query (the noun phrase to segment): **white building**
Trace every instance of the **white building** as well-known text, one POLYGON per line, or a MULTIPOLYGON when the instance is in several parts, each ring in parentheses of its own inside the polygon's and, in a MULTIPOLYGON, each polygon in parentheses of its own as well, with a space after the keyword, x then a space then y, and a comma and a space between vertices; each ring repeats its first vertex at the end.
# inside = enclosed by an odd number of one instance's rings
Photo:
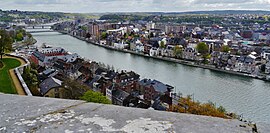
POLYGON ((100 40, 100 45, 106 45, 107 41, 106 43, 106 40, 100 40))
POLYGON ((142 44, 136 44, 136 52, 144 52, 144 45, 142 44))
POLYGON ((159 52, 157 48, 154 48, 152 47, 149 52, 149 55, 152 56, 158 56, 159 52))
POLYGON ((155 27, 155 23, 151 22, 150 22, 146 24, 146 30, 154 29, 155 27))
POLYGON ((124 44, 123 40, 121 43, 114 43, 114 47, 118 49, 125 49, 123 48, 128 47, 128 44, 124 44))

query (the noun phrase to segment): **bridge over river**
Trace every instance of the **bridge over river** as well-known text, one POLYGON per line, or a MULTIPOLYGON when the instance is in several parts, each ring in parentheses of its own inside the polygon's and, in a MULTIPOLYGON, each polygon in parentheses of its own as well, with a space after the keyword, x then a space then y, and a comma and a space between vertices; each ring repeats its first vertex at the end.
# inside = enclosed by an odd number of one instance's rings
POLYGON ((25 28, 28 33, 34 33, 49 32, 55 32, 52 30, 52 26, 57 23, 49 23, 47 24, 33 24, 25 25, 25 28))

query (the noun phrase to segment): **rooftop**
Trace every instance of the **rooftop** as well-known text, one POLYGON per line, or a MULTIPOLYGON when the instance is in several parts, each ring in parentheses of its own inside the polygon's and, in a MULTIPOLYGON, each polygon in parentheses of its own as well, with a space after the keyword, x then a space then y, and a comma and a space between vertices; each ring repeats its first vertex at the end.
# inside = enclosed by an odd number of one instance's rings
POLYGON ((41 83, 40 86, 41 93, 42 95, 46 94, 49 90, 56 87, 60 87, 62 85, 62 81, 59 80, 53 77, 49 77, 51 78, 48 78, 41 83))
MULTIPOLYGON (((0 94, 0 132, 79 132, 95 132, 93 133, 102 132, 150 132, 148 133, 157 132, 205 132, 212 133, 221 132, 240 133, 251 132, 252 129, 246 124, 237 120, 232 120, 186 114, 174 113, 132 108, 123 107, 111 105, 106 105, 90 103, 86 103, 83 101, 58 99, 12 95, 0 94)), ((269 126, 265 126, 257 125, 260 132, 270 132, 269 126)))

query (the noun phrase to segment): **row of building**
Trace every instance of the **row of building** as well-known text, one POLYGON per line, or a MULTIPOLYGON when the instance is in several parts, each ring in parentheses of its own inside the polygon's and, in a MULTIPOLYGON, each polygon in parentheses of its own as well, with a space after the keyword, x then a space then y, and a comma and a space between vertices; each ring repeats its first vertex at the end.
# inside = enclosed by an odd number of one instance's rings
MULTIPOLYGON (((146 79, 141 79, 139 74, 132 71, 116 71, 103 65, 96 62, 84 59, 77 54, 73 54, 66 51, 62 48, 58 47, 44 47, 42 48, 32 49, 30 53, 29 58, 32 62, 38 66, 39 77, 38 77, 40 81, 39 90, 42 96, 48 97, 67 98, 71 93, 67 91, 67 87, 64 83, 67 78, 78 83, 86 86, 91 90, 99 92, 111 100, 113 104, 124 106, 132 107, 145 108, 153 108, 159 110, 167 110, 172 104, 172 99, 171 94, 174 88, 174 87, 168 85, 156 80, 146 79)), ((75 92, 82 90, 71 90, 75 92)), ((85 91, 83 89, 82 95, 85 91)))
POLYGON ((175 58, 192 61, 200 63, 203 59, 202 54, 198 52, 197 47, 196 49, 198 43, 203 42, 208 45, 208 54, 211 56, 208 59, 208 64, 218 68, 245 73, 258 77, 269 78, 270 61, 270 30, 268 30, 269 25, 254 23, 249 25, 250 29, 238 28, 240 27, 227 26, 223 27, 218 25, 211 25, 202 27, 197 24, 182 24, 162 23, 144 22, 146 23, 132 22, 109 23, 102 21, 92 21, 88 22, 80 23, 69 22, 65 22, 55 25, 55 30, 64 31, 73 36, 83 38, 87 41, 111 47, 116 49, 129 50, 148 55, 153 56, 175 58), (224 51, 223 47, 227 47, 228 50, 224 51))

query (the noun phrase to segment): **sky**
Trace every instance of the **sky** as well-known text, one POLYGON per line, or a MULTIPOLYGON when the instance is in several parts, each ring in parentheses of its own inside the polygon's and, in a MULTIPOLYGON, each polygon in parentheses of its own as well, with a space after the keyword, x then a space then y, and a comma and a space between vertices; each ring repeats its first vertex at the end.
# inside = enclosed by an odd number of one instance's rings
POLYGON ((82 13, 110 12, 178 12, 191 11, 214 10, 270 10, 270 0, 0 0, 0 9, 5 10, 12 10, 35 11, 63 12, 82 13))

